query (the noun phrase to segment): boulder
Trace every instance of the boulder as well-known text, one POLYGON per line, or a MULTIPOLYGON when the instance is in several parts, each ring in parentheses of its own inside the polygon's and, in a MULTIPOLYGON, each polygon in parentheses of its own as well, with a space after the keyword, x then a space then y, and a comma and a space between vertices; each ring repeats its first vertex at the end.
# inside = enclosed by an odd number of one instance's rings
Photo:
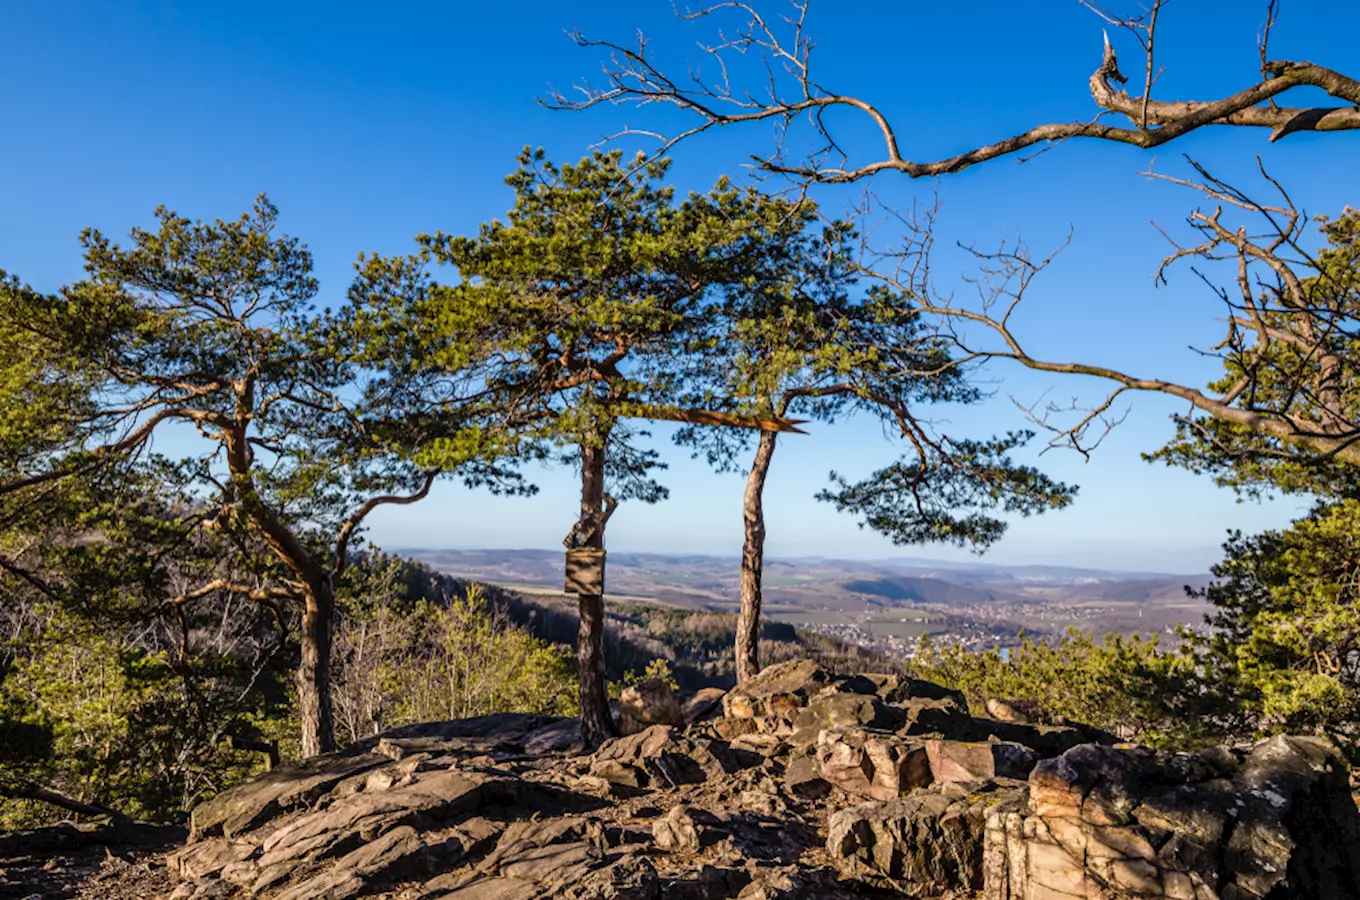
POLYGON ((631 786, 639 788, 660 787, 701 782, 741 766, 744 756, 732 753, 724 743, 703 737, 690 738, 667 725, 653 725, 635 734, 605 741, 592 756, 589 772, 616 784, 623 783, 626 778, 631 786))
POLYGON ((620 730, 623 735, 635 734, 652 725, 684 726, 685 722, 681 709, 669 684, 658 678, 649 678, 623 689, 619 698, 619 714, 620 730))
POLYGON ((929 764, 923 743, 888 734, 870 732, 863 729, 826 729, 819 734, 816 747, 818 770, 825 781, 851 795, 881 800, 893 799, 916 788, 928 785, 931 780, 929 764))
POLYGON ((951 697, 937 698, 919 697, 904 701, 905 719, 899 730, 906 735, 931 735, 953 740, 972 740, 977 731, 974 720, 968 715, 966 705, 951 697))
POLYGON ((1219 750, 1198 754, 1171 754, 1135 747, 1079 746, 1054 759, 1040 762, 1031 774, 1029 808, 998 810, 987 825, 987 900, 1033 900, 1060 895, 1124 900, 1142 898, 1250 900, 1267 897, 1276 900, 1335 900, 1360 896, 1360 817, 1349 791, 1347 765, 1333 746, 1319 739, 1279 736, 1238 754, 1219 750))
POLYGON ((620 762, 614 759, 598 759, 591 763, 588 776, 601 779, 614 787, 611 793, 621 796, 639 793, 651 781, 644 767, 620 762))
POLYGON ((828 820, 827 852, 842 875, 917 896, 934 896, 956 891, 978 891, 984 887, 984 851, 988 811, 1023 808, 1024 786, 1020 784, 991 782, 978 785, 938 785, 890 801, 865 803, 837 811, 828 820))
POLYGON ((1016 698, 987 698, 984 702, 984 709, 987 717, 997 721, 1016 724, 1058 724, 1037 702, 1016 698))
POLYGON ((579 718, 573 717, 559 720, 541 727, 525 734, 521 740, 521 747, 525 754, 538 756, 551 754, 575 752, 583 748, 579 718))
POLYGON ((786 765, 784 777, 784 787, 791 794, 806 799, 814 800, 824 798, 831 791, 831 783, 822 777, 819 763, 813 747, 791 756, 786 765))
POLYGON ((816 743, 818 732, 829 728, 863 727, 881 730, 893 731, 907 724, 907 712, 898 707, 887 705, 875 696, 850 693, 825 693, 812 698, 805 708, 798 711, 793 720, 793 732, 789 740, 795 746, 807 746, 816 743))
POLYGON ((938 782, 964 782, 983 781, 995 778, 1026 779, 1039 759, 1034 751, 1020 744, 1004 742, 963 742, 928 738, 924 743, 933 779, 938 782))
MULTIPOLYGON (((820 871, 785 867, 756 873, 754 879, 735 895, 737 900, 862 900, 864 894, 857 883, 839 884, 820 871)), ((730 894, 711 894, 705 896, 704 900, 720 896, 730 896, 730 894)))
POLYGON ((722 740, 731 741, 743 736, 758 733, 771 733, 777 729, 772 721, 752 718, 737 718, 719 717, 703 723, 703 730, 707 733, 722 740))
POLYGON ((685 701, 681 708, 682 717, 685 725, 691 724, 705 720, 719 714, 722 708, 722 700, 727 692, 719 688, 711 687, 701 689, 685 701))
POLYGON ((792 719, 808 700, 831 682, 831 676, 813 660, 802 659, 777 663, 762 670, 758 675, 728 692, 723 698, 724 715, 729 718, 746 719, 766 716, 787 721, 792 719))
POLYGON ((699 827, 685 805, 679 805, 672 808, 665 817, 659 819, 654 823, 652 831, 656 846, 661 850, 672 853, 697 853, 701 847, 699 827))
POLYGON ((1112 745, 1120 742, 1117 736, 1093 727, 1079 724, 1059 725, 1039 725, 1005 722, 982 718, 971 719, 968 740, 994 740, 1020 744, 1032 749, 1042 758, 1054 758, 1077 746, 1090 743, 1112 745))
POLYGON ((947 701, 967 713, 969 709, 967 701, 962 691, 945 687, 925 680, 895 674, 883 676, 865 676, 879 679, 876 694, 885 701, 896 704, 904 704, 912 700, 924 700, 947 701))

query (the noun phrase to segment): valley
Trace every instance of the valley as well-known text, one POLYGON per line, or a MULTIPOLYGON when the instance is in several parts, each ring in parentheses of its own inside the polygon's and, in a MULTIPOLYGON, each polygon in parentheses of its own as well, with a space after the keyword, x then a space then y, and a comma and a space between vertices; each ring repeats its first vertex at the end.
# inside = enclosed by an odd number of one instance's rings
MULTIPOLYGON (((952 563, 913 558, 862 561, 813 558, 765 560, 763 614, 770 619, 901 657, 912 655, 922 635, 961 642, 975 650, 1013 645, 1019 632, 1052 637, 1073 626, 1099 634, 1156 634, 1172 632, 1178 624, 1200 625, 1206 607, 1200 599, 1186 595, 1185 585, 1202 589, 1209 577, 1041 566, 952 563)), ((695 610, 736 613, 739 601, 738 560, 730 557, 611 552, 607 571, 607 600, 656 603, 695 610)), ((452 577, 482 581, 531 595, 561 596, 562 554, 545 550, 406 550, 401 551, 452 577)))

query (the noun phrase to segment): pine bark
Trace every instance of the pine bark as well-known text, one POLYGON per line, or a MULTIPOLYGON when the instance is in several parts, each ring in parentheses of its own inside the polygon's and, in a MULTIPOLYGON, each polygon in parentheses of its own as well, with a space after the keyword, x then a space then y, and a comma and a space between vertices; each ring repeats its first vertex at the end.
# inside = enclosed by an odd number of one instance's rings
POLYGON ((755 677, 760 672, 759 653, 760 618, 762 599, 763 552, 766 533, 763 508, 763 491, 778 435, 771 431, 762 431, 746 486, 743 503, 744 539, 740 578, 740 605, 736 631, 735 651, 737 681, 741 683, 755 677))
MULTIPOLYGON (((603 594, 579 594, 578 599, 579 623, 577 652, 579 680, 579 701, 582 738, 587 747, 592 747, 617 734, 608 703, 603 641, 604 635, 603 594)), ((581 515, 582 521, 599 521, 598 527, 594 528, 583 546, 592 549, 604 549, 604 496, 605 442, 602 435, 599 443, 582 443, 581 448, 582 474, 581 515)))
POLYGON ((298 708, 301 728, 301 757, 306 758, 335 751, 335 744, 330 675, 334 610, 334 590, 328 579, 322 579, 319 583, 309 586, 305 594, 301 633, 301 656, 296 680, 298 708))

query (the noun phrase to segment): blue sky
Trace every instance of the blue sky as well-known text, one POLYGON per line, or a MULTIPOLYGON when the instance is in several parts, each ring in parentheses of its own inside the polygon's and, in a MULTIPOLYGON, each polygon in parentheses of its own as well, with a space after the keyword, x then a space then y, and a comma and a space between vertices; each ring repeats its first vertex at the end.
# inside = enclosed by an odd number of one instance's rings
MULTIPOLYGON (((310 243, 327 300, 342 299, 357 252, 405 253, 418 231, 469 231, 510 205, 503 179, 524 144, 543 145, 555 159, 572 159, 620 124, 669 125, 666 111, 555 113, 534 102, 553 84, 563 88, 598 69, 598 58, 573 46, 566 28, 623 40, 640 27, 673 62, 698 58, 695 41, 711 38, 711 26, 677 24, 666 0, 503 3, 37 3, 0 0, 0 111, 7 137, 1 144, 0 266, 47 290, 80 276, 77 232, 87 224, 120 236, 162 203, 197 218, 234 217, 262 190, 281 208, 285 229, 310 243)), ((1186 271, 1158 290, 1150 278, 1166 246, 1149 222, 1177 231, 1196 199, 1184 190, 1140 176, 1154 157, 1120 146, 1070 143, 1020 166, 1005 160, 933 183, 880 178, 874 189, 895 205, 940 194, 940 238, 989 245, 1020 232, 1037 251, 1051 248, 1072 230, 1073 243, 1028 299, 1016 329, 1040 352, 1201 383, 1213 368, 1187 348, 1214 342, 1215 299, 1186 271)), ((810 23, 823 82, 879 103, 897 123, 908 156, 943 157, 1045 121, 1090 117, 1086 80, 1099 59, 1102 24, 1074 0, 940 4, 815 0, 810 23)), ((1078 502, 1066 511, 1016 523, 990 559, 1193 572, 1215 560, 1226 529, 1278 527, 1305 508, 1299 499, 1242 504, 1207 480, 1139 461, 1169 435, 1170 402, 1134 397, 1129 417, 1088 464, 1070 453, 1048 453, 1039 461, 1053 476, 1082 485, 1078 502)), ((894 547, 812 499, 831 468, 856 477, 892 460, 897 452, 872 422, 850 420, 781 443, 767 489, 771 555, 962 557, 956 550, 894 547)), ((536 499, 501 500, 446 484, 419 506, 384 511, 373 519, 373 538, 387 546, 556 548, 574 518, 575 486, 570 472, 542 471, 536 499)), ((1271 146, 1262 133, 1220 132, 1197 135, 1156 160, 1158 170, 1183 174, 1182 152, 1248 184, 1258 154, 1310 212, 1334 213, 1360 201, 1360 135, 1296 136, 1271 146)), ((1228 94, 1257 78, 1255 40, 1262 10, 1239 0, 1178 0, 1165 13, 1158 53, 1168 68, 1157 90, 1164 98, 1228 94)), ((669 450, 671 500, 657 507, 626 505, 610 523, 613 549, 734 554, 739 551, 741 482, 669 450)), ((1360 4, 1291 0, 1272 40, 1273 55, 1356 69, 1360 4)), ((978 436, 1024 424, 1008 396, 1098 399, 1100 385, 996 367, 986 375, 997 396, 979 407, 941 412, 951 431, 978 436)), ((752 129, 707 137, 681 149, 673 173, 681 189, 702 189, 767 146, 768 130, 752 129)), ((946 251, 936 269, 942 284, 967 273, 966 260, 946 251)), ((1120 44, 1128 73, 1140 68, 1134 48, 1120 44)), ((828 193, 821 200, 832 209, 846 196, 828 193)))

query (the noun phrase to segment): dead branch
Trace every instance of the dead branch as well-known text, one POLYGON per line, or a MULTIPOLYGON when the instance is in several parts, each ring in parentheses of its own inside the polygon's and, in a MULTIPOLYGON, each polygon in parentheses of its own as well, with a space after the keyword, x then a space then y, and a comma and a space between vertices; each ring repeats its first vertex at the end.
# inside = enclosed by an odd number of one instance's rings
POLYGON ((76 814, 94 817, 106 817, 118 824, 126 824, 133 821, 125 814, 98 804, 83 802, 70 797, 54 789, 45 787, 34 782, 25 780, 17 782, 0 781, 0 797, 15 799, 27 799, 42 802, 76 814))
POLYGON ((1221 390, 1201 388, 1092 363, 1042 358, 1031 354, 1013 326, 1016 312, 1036 278, 1056 257, 1033 258, 1021 244, 989 252, 971 250, 979 266, 977 302, 965 306, 938 292, 930 281, 928 257, 933 243, 933 216, 898 218, 907 235, 901 250, 876 253, 866 247, 860 263, 862 272, 910 296, 922 313, 937 319, 939 330, 969 360, 1005 359, 1037 371, 1093 376, 1116 384, 1103 399, 1091 406, 1016 403, 1032 420, 1051 434, 1051 446, 1064 446, 1087 456, 1124 417, 1113 412, 1115 403, 1131 391, 1160 393, 1186 401, 1195 412, 1277 441, 1296 456, 1311 456, 1313 461, 1360 464, 1360 421, 1347 379, 1356 366, 1349 352, 1360 328, 1345 300, 1343 286, 1334 284, 1303 242, 1309 219, 1263 170, 1264 179, 1279 191, 1280 201, 1261 203, 1195 165, 1203 180, 1172 179, 1218 204, 1213 210, 1194 210, 1186 220, 1200 239, 1191 245, 1175 245, 1156 273, 1163 284, 1168 266, 1182 260, 1228 261, 1235 265, 1236 291, 1214 288, 1227 309, 1225 338, 1205 353, 1222 359, 1234 375, 1221 390), (1225 208, 1250 212, 1262 225, 1259 235, 1224 222, 1225 208))
POLYGON ((1143 89, 1137 97, 1116 86, 1127 83, 1107 36, 1100 64, 1087 81, 1092 98, 1102 114, 1115 113, 1129 120, 1131 128, 1102 123, 1099 116, 1086 122, 1050 123, 939 160, 918 162, 905 156, 895 127, 878 105, 860 96, 824 89, 812 70, 814 42, 805 29, 811 0, 795 0, 788 15, 773 19, 748 2, 716 2, 676 14, 685 21, 738 16, 736 28, 718 27, 717 40, 701 47, 704 57, 716 67, 718 76, 708 80, 694 64, 682 78, 660 65, 645 35, 628 44, 570 34, 578 46, 604 52, 602 85, 580 82, 571 94, 554 91, 542 102, 555 109, 582 110, 602 105, 643 106, 666 103, 692 115, 694 124, 669 135, 648 127, 627 127, 605 138, 644 137, 656 144, 640 165, 666 155, 679 144, 713 129, 758 122, 773 122, 783 136, 800 118, 809 122, 821 146, 797 161, 786 161, 781 141, 770 154, 754 157, 757 171, 786 176, 802 183, 840 183, 862 180, 887 170, 917 178, 954 173, 983 162, 1076 138, 1099 139, 1152 150, 1209 125, 1270 129, 1271 142, 1300 131, 1332 132, 1360 129, 1360 82, 1335 70, 1306 61, 1270 60, 1265 55, 1279 6, 1271 1, 1259 45, 1263 80, 1217 100, 1156 101, 1151 95, 1159 73, 1155 66, 1156 32, 1166 0, 1158 0, 1140 17, 1119 17, 1090 0, 1080 0, 1109 23, 1135 36, 1145 56, 1143 89), (824 113, 835 107, 848 108, 868 118, 882 138, 882 154, 874 161, 852 166, 847 150, 832 131, 824 113), (1280 107, 1277 97, 1302 87, 1317 87, 1343 103, 1336 106, 1280 107), (733 72, 742 57, 758 58, 764 73, 747 85, 734 84, 733 72))

